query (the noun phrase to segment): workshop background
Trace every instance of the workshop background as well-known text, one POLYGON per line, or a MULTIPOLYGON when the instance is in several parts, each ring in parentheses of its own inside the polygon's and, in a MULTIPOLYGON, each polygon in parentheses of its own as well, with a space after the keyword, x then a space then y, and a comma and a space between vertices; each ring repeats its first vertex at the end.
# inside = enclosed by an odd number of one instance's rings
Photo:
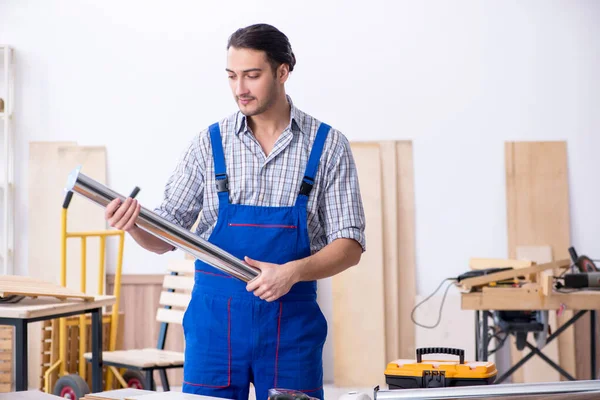
MULTIPOLYGON (((330 326, 324 357, 326 382, 336 384, 336 375, 349 386, 366 387, 352 371, 367 361, 359 355, 361 344, 377 362, 387 362, 396 353, 409 358, 416 345, 464 347, 470 360, 474 358, 474 319, 471 311, 461 311, 458 290, 450 288, 439 327, 430 330, 416 327, 408 316, 414 303, 431 293, 442 280, 466 272, 471 257, 510 258, 509 241, 505 143, 515 141, 566 142, 567 171, 560 176, 568 188, 567 217, 558 219, 553 228, 567 234, 567 243, 583 253, 600 258, 600 233, 597 180, 600 161, 600 1, 560 1, 314 1, 286 2, 264 1, 55 1, 0 0, 0 42, 15 48, 15 96, 13 125, 15 142, 14 274, 30 275, 57 260, 59 249, 52 242, 60 233, 60 202, 40 208, 48 195, 60 199, 66 175, 54 174, 51 181, 35 152, 40 142, 71 143, 84 149, 101 149, 100 161, 87 169, 103 177, 111 188, 124 193, 139 185, 141 203, 150 209, 161 201, 164 185, 189 140, 208 125, 237 110, 224 73, 227 37, 237 28, 261 21, 275 25, 289 37, 298 62, 286 87, 297 107, 343 131, 355 149, 368 216, 368 251, 357 272, 319 282, 319 300, 330 326), (393 225, 389 222, 388 181, 399 185, 393 200, 393 225), (403 344, 401 331, 413 336, 403 344), (345 318, 334 323, 336 309, 345 318), (396 281, 389 285, 390 270, 396 281), (341 329, 351 332, 341 339, 341 329)), ((158 257, 140 248, 128 236, 125 246, 123 300, 146 293, 147 310, 133 310, 124 332, 126 345, 155 345, 155 338, 139 338, 149 329, 155 334, 156 295, 169 258, 184 258, 182 251, 158 257)), ((420 323, 432 324, 437 320, 441 292, 415 314, 420 323)), ((83 226, 104 228, 102 209, 93 206, 76 218, 83 226)), ((114 262, 107 261, 107 282, 114 271, 114 262)), ((115 258, 116 246, 110 244, 108 260, 115 258)), ((554 243, 537 242, 518 245, 549 246, 554 243)), ((39 376, 32 377, 29 386, 36 386, 39 376)), ((379 364, 381 381, 386 364, 379 364)), ((555 256, 567 248, 553 249, 555 256)))

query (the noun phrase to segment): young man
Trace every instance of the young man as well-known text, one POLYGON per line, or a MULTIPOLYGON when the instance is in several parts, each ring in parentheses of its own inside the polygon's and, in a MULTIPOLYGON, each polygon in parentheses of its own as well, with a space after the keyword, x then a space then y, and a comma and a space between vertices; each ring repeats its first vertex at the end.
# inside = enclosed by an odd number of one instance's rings
MULTIPOLYGON (((164 201, 156 210, 157 214, 189 230, 200 215, 197 234, 259 269, 261 274, 247 285, 197 260, 194 290, 183 321, 186 344, 183 388, 186 392, 233 399, 247 399, 250 381, 254 384, 258 400, 266 400, 268 390, 275 387, 298 390, 318 399, 323 399, 322 349, 327 333, 327 323, 316 301, 316 280, 333 276, 358 263, 365 246, 365 221, 355 166, 348 141, 342 134, 296 108, 286 94, 284 85, 296 63, 288 38, 273 26, 258 24, 238 30, 230 37, 227 48, 227 74, 239 111, 206 129, 193 139, 166 185, 164 201)), ((172 246, 136 227, 135 222, 141 206, 129 197, 122 205, 117 200, 107 206, 106 217, 111 226, 127 231, 144 248, 160 254, 172 250, 172 246)))

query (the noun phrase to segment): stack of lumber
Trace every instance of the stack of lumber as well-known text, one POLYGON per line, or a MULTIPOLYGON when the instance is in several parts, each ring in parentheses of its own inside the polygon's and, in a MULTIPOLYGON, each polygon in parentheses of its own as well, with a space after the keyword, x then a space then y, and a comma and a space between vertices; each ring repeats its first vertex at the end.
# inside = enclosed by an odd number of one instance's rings
POLYGON ((414 357, 415 330, 409 319, 416 293, 415 274, 414 204, 413 159, 412 143, 404 141, 388 141, 384 142, 351 143, 352 152, 355 160, 366 219, 367 249, 358 265, 332 278, 333 317, 334 383, 342 387, 367 387, 377 384, 385 384, 384 372, 387 362, 400 358, 414 357))

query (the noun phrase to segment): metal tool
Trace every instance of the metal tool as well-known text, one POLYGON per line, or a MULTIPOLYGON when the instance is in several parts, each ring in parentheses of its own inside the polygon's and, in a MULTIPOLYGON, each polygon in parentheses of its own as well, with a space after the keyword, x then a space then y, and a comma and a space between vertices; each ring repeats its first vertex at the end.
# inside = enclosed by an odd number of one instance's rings
MULTIPOLYGON (((248 282, 258 276, 260 272, 257 268, 248 265, 236 257, 185 229, 170 222, 142 206, 136 224, 140 228, 154 236, 190 254, 200 260, 244 282, 248 282)), ((80 172, 81 167, 77 167, 69 176, 65 190, 74 192, 105 208, 113 200, 118 198, 125 202, 125 197, 80 172)))
POLYGON ((573 273, 564 275, 564 288, 571 289, 600 288, 600 272, 586 272, 584 273, 573 273))
POLYGON ((545 383, 523 384, 511 384, 457 387, 417 389, 381 390, 375 389, 375 399, 380 400, 389 399, 389 400, 412 399, 452 399, 467 398, 496 397, 509 398, 513 396, 534 395, 548 395, 566 393, 596 393, 600 394, 600 381, 592 380, 586 381, 572 381, 545 383))

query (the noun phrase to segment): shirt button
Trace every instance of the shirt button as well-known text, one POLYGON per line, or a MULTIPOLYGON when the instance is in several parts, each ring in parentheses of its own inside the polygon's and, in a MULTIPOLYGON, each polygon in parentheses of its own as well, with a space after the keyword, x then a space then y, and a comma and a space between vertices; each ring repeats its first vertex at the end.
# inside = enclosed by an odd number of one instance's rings
POLYGON ((264 198, 264 195, 261 194, 259 197, 259 200, 262 202, 264 198))

